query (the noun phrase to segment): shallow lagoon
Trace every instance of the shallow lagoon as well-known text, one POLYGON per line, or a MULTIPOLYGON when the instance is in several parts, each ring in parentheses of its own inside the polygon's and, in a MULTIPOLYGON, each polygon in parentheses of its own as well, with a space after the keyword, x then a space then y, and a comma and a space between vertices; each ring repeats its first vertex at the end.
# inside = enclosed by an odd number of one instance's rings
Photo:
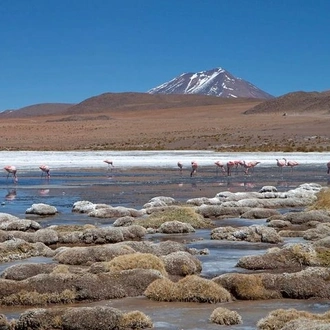
MULTIPOLYGON (((17 166, 19 181, 15 185, 10 177, 7 180, 5 170, 0 178, 0 190, 1 212, 8 213, 26 219, 25 210, 34 203, 44 203, 56 206, 59 212, 55 217, 36 219, 45 227, 54 224, 84 224, 89 223, 101 226, 112 224, 113 220, 90 218, 85 215, 71 212, 73 203, 79 200, 86 200, 96 203, 104 203, 117 206, 140 208, 154 196, 169 196, 181 201, 197 197, 212 197, 220 191, 258 191, 263 185, 274 185, 280 191, 292 189, 305 182, 314 182, 326 186, 330 184, 330 176, 326 172, 326 164, 330 159, 330 153, 297 153, 293 154, 269 153, 232 153, 224 154, 209 152, 191 151, 170 152, 7 152, 0 152, 1 167, 9 164, 17 166), (230 177, 220 172, 213 163, 217 160, 225 162, 232 159, 257 160, 261 161, 250 175, 245 175, 242 170, 234 171, 230 177), (285 167, 282 172, 276 165, 276 158, 296 159, 301 164, 292 170, 285 167), (51 167, 51 179, 43 178, 38 167, 45 163, 51 167), (190 178, 190 164, 193 159, 199 163, 197 175, 190 178), (108 158, 113 160, 115 167, 111 169, 102 161, 108 158), (179 160, 185 165, 181 173, 176 165, 179 160)), ((138 309, 144 312, 152 318, 156 329, 219 329, 218 325, 211 324, 207 321, 211 313, 219 304, 214 305, 191 303, 162 303, 150 301, 141 297, 92 303, 88 305, 108 305, 127 311, 138 309)), ((208 248, 211 254, 199 257, 203 264, 202 276, 210 278, 226 272, 245 271, 234 266, 242 255, 263 253, 270 245, 242 243, 210 241, 208 231, 201 230, 189 235, 147 235, 146 239, 154 241, 171 239, 181 241, 186 241, 188 245, 199 249, 208 248)), ((323 313, 329 309, 329 301, 270 300, 264 301, 244 302, 240 301, 222 305, 240 313, 243 319, 243 325, 231 326, 230 329, 255 329, 256 322, 270 311, 279 308, 294 308, 323 313)), ((223 225, 243 225, 265 222, 261 220, 229 219, 222 221, 223 225)), ((1 313, 6 314, 8 318, 17 317, 25 308, 1 308, 1 313)), ((23 262, 53 262, 44 258, 34 258, 23 262)), ((0 264, 0 271, 7 267, 12 264, 0 264)))

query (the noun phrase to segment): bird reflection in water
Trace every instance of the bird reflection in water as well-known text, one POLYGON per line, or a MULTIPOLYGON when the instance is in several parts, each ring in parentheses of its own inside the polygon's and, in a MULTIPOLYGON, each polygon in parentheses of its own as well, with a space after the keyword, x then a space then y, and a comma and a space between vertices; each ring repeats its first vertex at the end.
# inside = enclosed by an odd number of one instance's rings
POLYGON ((49 189, 42 189, 40 190, 39 191, 39 195, 44 196, 48 195, 50 191, 49 189))
POLYGON ((284 188, 289 187, 289 185, 287 181, 278 181, 276 185, 278 187, 286 187, 284 188))
POLYGON ((192 182, 191 185, 193 189, 197 189, 197 184, 194 182, 192 182))
POLYGON ((237 188, 235 187, 241 188, 239 187, 244 187, 245 190, 247 190, 255 188, 255 184, 252 182, 233 182, 229 180, 226 181, 217 183, 220 186, 225 186, 229 189, 227 190, 231 190, 231 188, 237 188))
POLYGON ((10 189, 5 197, 5 200, 10 201, 15 200, 17 193, 16 194, 16 189, 12 189, 11 191, 10 189))

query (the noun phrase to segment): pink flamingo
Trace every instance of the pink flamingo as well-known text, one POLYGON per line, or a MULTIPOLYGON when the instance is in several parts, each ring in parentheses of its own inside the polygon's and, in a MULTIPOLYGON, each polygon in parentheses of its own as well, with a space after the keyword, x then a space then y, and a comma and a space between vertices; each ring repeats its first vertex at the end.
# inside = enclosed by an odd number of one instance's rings
POLYGON ((183 166, 183 164, 179 161, 177 164, 178 168, 179 166, 180 172, 182 172, 183 166))
POLYGON ((282 173, 283 170, 283 167, 286 166, 286 161, 284 157, 282 161, 282 159, 276 159, 277 163, 277 166, 280 167, 282 173))
POLYGON ((327 164, 327 174, 330 174, 330 160, 327 164))
POLYGON ((41 165, 40 167, 39 165, 39 168, 42 172, 41 176, 43 176, 44 172, 47 176, 47 178, 50 178, 50 170, 49 166, 45 165, 41 165))
POLYGON ((233 168, 235 167, 237 171, 238 166, 243 166, 244 162, 245 161, 239 160, 235 160, 233 161, 228 161, 227 164, 227 175, 230 176, 232 171, 232 167, 233 168))
POLYGON ((216 161, 214 164, 216 165, 218 171, 219 167, 223 173, 227 172, 225 170, 224 164, 220 161, 216 161))
POLYGON ((244 160, 243 165, 245 168, 245 174, 248 174, 249 169, 252 169, 253 170, 255 166, 259 164, 261 162, 259 161, 253 161, 246 163, 244 160))
POLYGON ((108 168, 109 170, 110 166, 114 167, 113 162, 112 160, 104 160, 104 162, 108 164, 108 168))
POLYGON ((6 166, 3 168, 7 171, 8 175, 7 173, 7 180, 9 176, 11 174, 12 174, 14 181, 15 184, 18 180, 17 174, 17 170, 15 166, 9 165, 7 166, 6 166))
POLYGON ((286 161, 286 166, 287 166, 291 167, 291 171, 292 171, 294 167, 299 165, 300 164, 296 161, 292 160, 287 161, 284 157, 285 163, 286 161))
POLYGON ((190 174, 191 178, 193 175, 194 174, 198 173, 197 172, 198 165, 197 162, 193 161, 191 162, 192 170, 190 174))

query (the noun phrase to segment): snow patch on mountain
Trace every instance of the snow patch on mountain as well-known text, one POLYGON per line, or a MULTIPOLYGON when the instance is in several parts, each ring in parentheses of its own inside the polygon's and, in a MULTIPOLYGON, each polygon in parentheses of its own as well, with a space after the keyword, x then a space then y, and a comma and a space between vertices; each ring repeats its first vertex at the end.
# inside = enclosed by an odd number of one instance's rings
POLYGON ((237 98, 241 97, 267 99, 273 98, 273 96, 263 91, 254 85, 240 78, 234 77, 232 74, 220 67, 215 69, 193 73, 184 73, 173 79, 149 90, 148 93, 153 94, 200 94, 207 95, 230 98, 237 98))

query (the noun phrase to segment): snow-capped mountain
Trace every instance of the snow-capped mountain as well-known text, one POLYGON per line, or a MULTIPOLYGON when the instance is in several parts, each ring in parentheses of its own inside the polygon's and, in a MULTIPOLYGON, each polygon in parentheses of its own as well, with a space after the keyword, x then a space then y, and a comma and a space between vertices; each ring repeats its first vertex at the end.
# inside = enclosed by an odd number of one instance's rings
POLYGON ((149 90, 148 93, 153 94, 199 94, 215 96, 227 98, 237 98, 244 97, 248 98, 269 99, 274 97, 258 88, 252 84, 240 78, 237 78, 227 71, 221 68, 216 68, 211 70, 194 73, 184 73, 177 77, 156 87, 149 90))

